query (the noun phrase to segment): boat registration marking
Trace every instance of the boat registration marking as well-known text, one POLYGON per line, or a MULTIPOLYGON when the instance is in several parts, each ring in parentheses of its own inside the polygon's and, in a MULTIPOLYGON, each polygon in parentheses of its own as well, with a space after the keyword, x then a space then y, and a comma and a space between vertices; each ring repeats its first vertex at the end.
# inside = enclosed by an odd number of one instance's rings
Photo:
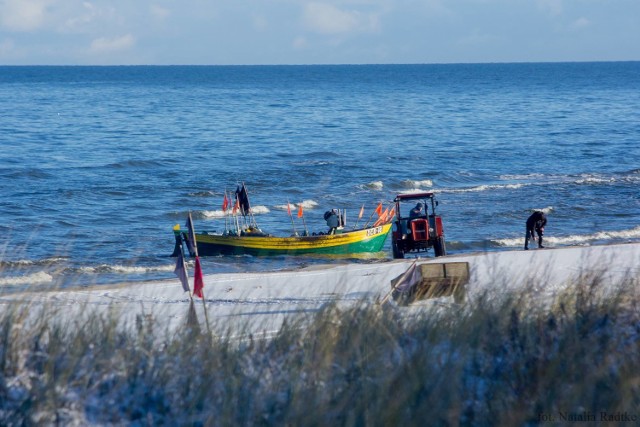
POLYGON ((367 230, 367 234, 366 232, 367 237, 369 237, 381 233, 383 228, 382 226, 380 226, 367 230))

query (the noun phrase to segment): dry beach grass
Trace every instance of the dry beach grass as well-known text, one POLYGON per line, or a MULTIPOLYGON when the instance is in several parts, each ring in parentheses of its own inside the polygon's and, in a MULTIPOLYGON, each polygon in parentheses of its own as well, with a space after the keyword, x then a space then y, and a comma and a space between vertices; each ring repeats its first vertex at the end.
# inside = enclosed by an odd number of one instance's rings
MULTIPOLYGON (((63 315, 53 306, 45 306, 38 317, 28 315, 34 308, 22 303, 6 304, 0 316, 0 425, 457 425, 560 425, 572 421, 601 421, 605 424, 640 417, 640 318, 637 277, 630 274, 605 287, 606 268, 597 272, 578 274, 568 285, 548 299, 536 298, 541 284, 533 281, 522 290, 488 289, 460 305, 442 301, 406 308, 389 304, 382 306, 364 299, 353 304, 326 303, 319 310, 289 316, 274 336, 264 340, 250 329, 225 328, 224 324, 209 325, 224 333, 206 334, 206 327, 170 330, 152 313, 140 316, 122 329, 119 309, 85 312, 83 316, 63 315)), ((509 282, 507 277, 495 277, 495 283, 509 282)))

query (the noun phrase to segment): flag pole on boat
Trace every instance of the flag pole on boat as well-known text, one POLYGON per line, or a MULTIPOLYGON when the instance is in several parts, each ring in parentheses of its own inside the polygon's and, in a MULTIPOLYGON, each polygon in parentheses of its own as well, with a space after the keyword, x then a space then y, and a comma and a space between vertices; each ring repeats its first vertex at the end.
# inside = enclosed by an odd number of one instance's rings
POLYGON ((223 202, 222 206, 223 214, 225 221, 225 232, 228 231, 229 227, 229 219, 227 213, 229 205, 229 200, 227 196, 227 191, 225 187, 224 194, 223 202))
POLYGON ((287 210, 288 214, 290 217, 292 225, 293 233, 294 236, 298 236, 298 234, 296 231, 290 205, 289 201, 287 201, 287 210))
POLYGON ((362 217, 364 213, 364 203, 361 208, 357 219, 355 224, 353 228, 355 230, 359 221, 362 217))
POLYGON ((382 214, 382 210, 383 204, 381 201, 378 206, 376 208, 372 213, 367 222, 363 228, 367 228, 367 227, 371 221, 371 218, 372 220, 374 214, 377 213, 379 218, 382 214))
POLYGON ((310 235, 309 234, 306 224, 305 217, 304 219, 303 205, 301 202, 299 205, 298 212, 297 214, 298 218, 302 218, 303 223, 305 231, 304 235, 306 236, 310 235))

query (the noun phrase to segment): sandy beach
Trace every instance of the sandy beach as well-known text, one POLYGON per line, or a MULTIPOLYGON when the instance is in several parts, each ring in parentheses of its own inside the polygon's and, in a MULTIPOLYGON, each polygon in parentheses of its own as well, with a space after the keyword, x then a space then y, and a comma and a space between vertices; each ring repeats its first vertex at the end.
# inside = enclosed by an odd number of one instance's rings
MULTIPOLYGON (((234 274, 216 274, 205 270, 204 305, 201 299, 194 297, 196 311, 200 324, 205 321, 205 306, 210 324, 223 329, 236 326, 246 333, 274 334, 288 315, 315 312, 326 303, 336 301, 340 304, 381 301, 391 291, 391 281, 406 271, 414 263, 468 262, 470 275, 465 297, 470 298, 486 292, 499 294, 509 290, 532 289, 542 298, 560 292, 571 279, 587 274, 597 275, 605 286, 613 285, 625 278, 637 278, 640 272, 640 243, 630 243, 617 245, 556 248, 456 255, 443 257, 397 260, 367 264, 347 264, 316 266, 294 271, 234 274)), ((186 323, 190 302, 189 294, 184 292, 177 278, 173 280, 123 284, 116 286, 91 286, 62 291, 32 292, 5 296, 0 300, 4 305, 22 301, 32 306, 45 307, 67 314, 105 310, 117 310, 123 322, 133 322, 137 316, 151 316, 170 329, 179 328, 186 323)), ((193 287, 192 269, 189 281, 193 287)), ((445 303, 452 298, 441 298, 445 303)))

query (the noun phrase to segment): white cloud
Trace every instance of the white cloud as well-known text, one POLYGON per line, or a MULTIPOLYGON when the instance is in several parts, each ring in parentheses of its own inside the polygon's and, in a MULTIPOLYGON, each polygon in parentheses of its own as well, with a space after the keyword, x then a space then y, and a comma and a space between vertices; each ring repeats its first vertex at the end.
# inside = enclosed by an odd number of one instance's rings
POLYGON ((480 34, 475 32, 470 35, 462 37, 458 40, 459 45, 473 46, 480 47, 478 46, 488 45, 497 41, 498 39, 496 36, 488 34, 480 34))
POLYGON ((165 19, 171 15, 171 11, 168 9, 158 5, 154 4, 150 8, 152 16, 161 21, 165 20, 165 19))
POLYGON ((356 30, 366 23, 366 17, 358 11, 344 11, 330 4, 324 3, 313 2, 306 4, 304 11, 304 21, 311 30, 324 34, 337 34, 344 33, 356 30))
POLYGON ((307 47, 308 43, 306 38, 301 36, 297 36, 293 41, 292 45, 294 49, 303 49, 307 47))
POLYGON ((252 17, 253 28, 254 28, 259 31, 264 31, 268 29, 268 21, 264 16, 255 14, 252 17))
POLYGON ((7 39, 0 42, 0 57, 8 54, 12 52, 13 51, 15 46, 13 40, 9 39, 7 39))
POLYGON ((120 51, 128 49, 132 47, 135 43, 135 38, 131 34, 127 34, 120 37, 108 39, 110 38, 104 38, 104 37, 93 40, 91 44, 90 53, 104 53, 120 51))
POLYGON ((580 17, 580 18, 576 20, 572 23, 571 28, 576 30, 588 27, 591 23, 590 20, 584 17, 580 17))
POLYGON ((558 16, 562 14, 563 10, 563 5, 562 0, 537 0, 538 7, 552 16, 558 16))
POLYGON ((51 0, 5 0, 0 3, 0 24, 5 28, 11 31, 21 32, 30 31, 40 28, 44 24, 47 7, 51 4, 51 0))
POLYGON ((78 15, 66 19, 64 23, 59 29, 63 32, 74 32, 79 30, 84 27, 90 26, 99 16, 101 12, 95 5, 89 2, 83 2, 82 7, 78 15))

